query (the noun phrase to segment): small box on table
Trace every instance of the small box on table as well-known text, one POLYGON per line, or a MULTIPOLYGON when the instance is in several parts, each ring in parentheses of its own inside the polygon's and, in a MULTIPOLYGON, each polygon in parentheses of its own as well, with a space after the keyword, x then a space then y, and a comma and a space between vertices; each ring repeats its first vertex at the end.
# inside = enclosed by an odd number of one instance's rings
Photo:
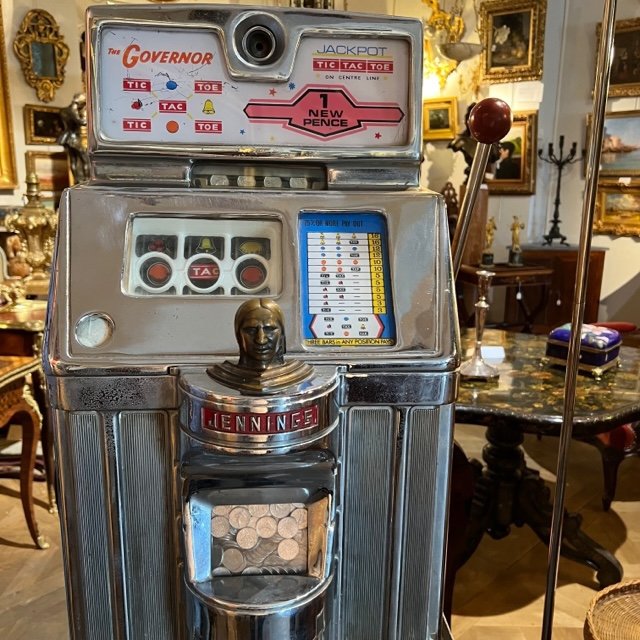
MULTIPOLYGON (((606 371, 619 365, 619 353, 622 340, 620 333, 613 329, 586 324, 582 325, 580 355, 578 366, 579 370, 587 372, 598 378, 606 371)), ((551 331, 547 339, 546 354, 548 361, 557 365, 566 366, 572 326, 568 323, 551 331)))

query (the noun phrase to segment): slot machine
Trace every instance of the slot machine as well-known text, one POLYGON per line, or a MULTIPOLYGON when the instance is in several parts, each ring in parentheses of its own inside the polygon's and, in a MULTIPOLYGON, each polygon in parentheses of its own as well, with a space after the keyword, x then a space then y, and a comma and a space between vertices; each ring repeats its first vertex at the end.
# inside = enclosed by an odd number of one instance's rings
POLYGON ((418 20, 336 12, 213 5, 91 7, 87 13, 90 180, 63 194, 43 357, 54 416, 64 556, 72 639, 400 640, 440 638, 448 484, 459 351, 447 219, 442 197, 419 186, 421 147, 422 26, 418 20))

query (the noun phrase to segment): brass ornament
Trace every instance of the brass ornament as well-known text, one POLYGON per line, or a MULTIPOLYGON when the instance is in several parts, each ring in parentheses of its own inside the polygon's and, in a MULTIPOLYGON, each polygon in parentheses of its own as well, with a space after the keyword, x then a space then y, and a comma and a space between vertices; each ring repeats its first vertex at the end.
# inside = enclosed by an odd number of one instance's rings
POLYGON ((254 394, 265 394, 274 393, 305 380, 313 374, 312 365, 299 361, 284 362, 285 345, 284 320, 280 307, 270 299, 250 299, 239 307, 234 320, 234 328, 240 351, 238 364, 227 361, 210 367, 207 371, 212 378, 226 386, 254 394))
POLYGON ((14 52, 20 61, 25 80, 31 87, 35 88, 38 99, 44 102, 51 102, 54 98, 56 89, 60 88, 64 82, 65 72, 65 67, 69 54, 69 49, 60 33, 59 27, 52 15, 45 10, 35 9, 26 13, 13 43, 14 52))
POLYGON ((40 197, 39 180, 35 174, 29 174, 26 181, 27 185, 27 204, 16 212, 7 215, 5 219, 5 227, 19 235, 25 255, 25 259, 33 272, 23 280, 28 294, 42 295, 47 293, 49 284, 51 263, 53 254, 53 247, 57 226, 57 217, 55 213, 41 204, 40 197))

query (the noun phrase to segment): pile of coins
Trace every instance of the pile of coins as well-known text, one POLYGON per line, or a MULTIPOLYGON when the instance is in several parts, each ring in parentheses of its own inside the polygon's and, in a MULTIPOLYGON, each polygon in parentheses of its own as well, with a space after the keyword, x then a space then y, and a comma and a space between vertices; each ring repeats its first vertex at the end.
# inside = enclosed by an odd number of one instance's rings
POLYGON ((307 510, 302 502, 282 504, 218 505, 213 508, 211 525, 212 537, 212 575, 217 576, 233 575, 304 574, 307 569, 307 510))

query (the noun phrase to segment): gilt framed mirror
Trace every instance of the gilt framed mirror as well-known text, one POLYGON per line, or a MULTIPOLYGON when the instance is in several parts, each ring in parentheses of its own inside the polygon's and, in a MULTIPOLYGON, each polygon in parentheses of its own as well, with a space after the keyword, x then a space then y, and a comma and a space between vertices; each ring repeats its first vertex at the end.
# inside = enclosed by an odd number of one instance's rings
POLYGON ((57 89, 63 84, 65 76, 65 67, 69 54, 69 49, 65 42, 58 25, 54 18, 49 12, 39 9, 35 9, 27 12, 14 39, 13 46, 14 51, 20 62, 26 82, 35 89, 38 99, 45 103, 53 100, 57 89))

